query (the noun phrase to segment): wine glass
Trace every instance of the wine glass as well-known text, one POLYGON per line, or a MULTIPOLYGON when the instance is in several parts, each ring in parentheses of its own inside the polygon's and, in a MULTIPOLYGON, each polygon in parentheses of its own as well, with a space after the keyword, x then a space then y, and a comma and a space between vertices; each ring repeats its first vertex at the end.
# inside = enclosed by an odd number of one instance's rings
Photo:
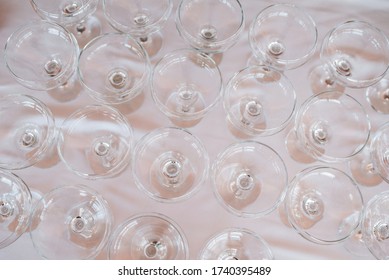
POLYGON ((213 55, 217 61, 215 53, 220 55, 235 44, 244 30, 245 22, 244 12, 240 2, 237 0, 181 0, 178 6, 176 16, 176 26, 180 35, 190 46, 207 54, 213 55))
POLYGON ((90 96, 99 102, 109 104, 119 104, 131 100, 140 94, 148 81, 150 69, 148 55, 140 44, 133 38, 127 34, 112 33, 108 33, 95 38, 84 47, 80 54, 78 64, 78 72, 81 82, 87 89, 90 96))
POLYGON ((383 78, 376 83, 370 86, 366 89, 366 96, 367 100, 371 106, 374 110, 380 113, 387 114, 389 114, 389 79, 387 78, 383 78))
POLYGON ((93 38, 101 34, 101 25, 97 17, 91 15, 96 11, 99 0, 30 0, 31 5, 37 14, 43 19, 50 21, 55 22, 64 26, 74 35, 77 40, 80 47, 82 47, 93 38))
POLYGON ((111 232, 112 218, 111 212, 107 203, 101 195, 89 187, 82 185, 64 185, 66 186, 57 187, 44 195, 34 206, 31 215, 30 230, 30 234, 34 247, 42 258, 47 259, 92 259, 98 255, 107 243, 111 232))
POLYGON ((344 91, 345 87, 356 88, 366 88, 376 83, 383 78, 389 66, 389 43, 385 34, 379 29, 367 22, 361 21, 346 21, 335 27, 331 30, 323 40, 320 53, 320 57, 322 64, 315 67, 310 74, 311 86, 314 93, 318 93, 330 90, 344 91))
POLYGON ((147 213, 134 216, 125 221, 116 229, 111 238, 108 251, 109 255, 109 259, 145 260, 182 260, 188 258, 188 244, 185 236, 180 227, 172 220, 165 215, 154 213, 147 213))
POLYGON ((297 161, 302 161, 317 160, 330 163, 345 161, 360 153, 367 143, 370 135, 370 121, 363 107, 359 102, 349 95, 341 92, 331 91, 333 92, 325 92, 309 97, 302 105, 298 111, 295 120, 294 127, 289 134, 286 141, 286 145, 290 156, 297 161))
POLYGON ((28 186, 16 175, 8 171, 0 169, 0 249, 8 246, 14 242, 27 230, 28 226, 30 211, 31 211, 32 197, 28 186))
POLYGON ((289 184, 284 203, 285 210, 290 224, 301 236, 312 242, 319 244, 336 244, 344 241, 352 235, 357 230, 361 220, 363 205, 363 199, 358 186, 353 179, 344 172, 336 168, 323 166, 310 167, 298 173, 289 184), (355 214, 355 219, 348 219, 355 214), (349 223, 347 227, 344 226, 345 222, 349 223))
POLYGON ((221 72, 213 59, 207 55, 192 49, 180 49, 167 54, 156 64, 152 73, 151 84, 151 89, 152 97, 159 110, 163 113, 176 125, 182 127, 190 127, 195 125, 217 104, 220 99, 223 86, 221 72))
POLYGON ((296 105, 296 94, 293 86, 289 80, 280 72, 268 66, 250 66, 236 73, 227 83, 223 96, 223 102, 224 108, 227 114, 227 120, 228 126, 234 135, 241 138, 247 138, 259 135, 264 136, 272 135, 282 130, 289 122, 293 117, 296 105))
POLYGON ((149 56, 152 57, 158 53, 162 47, 163 43, 163 37, 160 31, 163 27, 170 15, 173 7, 173 3, 172 0, 165 0, 161 1, 149 0, 103 0, 103 8, 105 16, 108 20, 112 27, 121 32, 127 33, 135 37, 145 49, 149 56))
POLYGON ((375 186, 379 184, 384 180, 389 183, 389 121, 380 126, 373 136, 371 140, 369 145, 365 148, 363 152, 356 156, 350 163, 350 167, 352 174, 354 178, 359 184, 367 186, 375 186))
POLYGON ((61 160, 66 164, 67 168, 83 178, 91 179, 106 178, 118 175, 130 163, 133 133, 131 127, 123 115, 115 109, 106 105, 87 105, 73 113, 65 119, 60 129, 60 135, 58 145, 58 150, 61 160))
POLYGON ((71 94, 78 89, 77 81, 74 76, 77 65, 77 58, 79 53, 79 49, 74 36, 61 26, 55 23, 42 20, 34 20, 21 26, 11 34, 6 43, 4 53, 4 60, 9 71, 18 83, 26 87, 34 90, 49 91, 58 91, 65 95, 71 94))
POLYGON ((211 178, 214 191, 218 200, 225 209, 238 216, 249 217, 261 217, 275 210, 283 199, 288 182, 287 170, 283 160, 275 150, 264 144, 254 141, 242 141, 229 146, 221 153, 217 157, 212 167, 212 171, 211 178))
POLYGON ((133 158, 133 175, 136 185, 150 197, 159 201, 170 202, 181 201, 187 199, 195 193, 207 178, 209 163, 208 153, 200 140, 188 131, 180 128, 168 127, 157 129, 147 134, 139 140, 135 148, 133 158))
POLYGON ((32 96, 19 94, 7 95, 0 97, 0 139, 2 143, 0 147, 0 168, 13 170, 26 168, 34 165, 43 164, 50 159, 55 157, 55 149, 57 138, 57 130, 55 126, 54 118, 49 108, 43 103, 32 96))
POLYGON ((276 4, 267 7, 259 12, 251 24, 249 30, 249 42, 255 59, 250 61, 256 64, 264 64, 269 65, 281 71, 297 68, 306 63, 313 55, 316 49, 318 38, 318 34, 315 22, 310 15, 306 13, 303 9, 291 4, 276 4))
POLYGON ((374 257, 378 259, 389 259, 389 191, 385 191, 376 195, 368 202, 365 208, 361 224, 363 241, 374 257))
POLYGON ((205 260, 269 260, 274 259, 273 253, 265 240, 253 231, 241 228, 228 228, 216 234, 209 239, 200 253, 200 259, 205 260))

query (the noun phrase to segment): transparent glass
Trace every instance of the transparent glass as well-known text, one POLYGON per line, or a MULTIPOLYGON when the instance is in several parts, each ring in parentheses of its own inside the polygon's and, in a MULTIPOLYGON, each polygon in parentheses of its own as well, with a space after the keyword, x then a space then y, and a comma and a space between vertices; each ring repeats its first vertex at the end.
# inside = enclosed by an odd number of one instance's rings
POLYGON ((31 5, 37 14, 43 19, 63 25, 74 35, 81 47, 82 47, 93 38, 100 35, 102 29, 99 20, 93 16, 97 8, 99 0, 30 0, 31 5))
POLYGON ((41 20, 34 20, 20 27, 11 34, 6 43, 4 53, 4 60, 9 71, 17 82, 28 88, 35 90, 50 90, 61 87, 69 82, 76 70, 79 51, 75 38, 68 31, 58 24, 41 20))
POLYGON ((130 34, 131 35, 138 39, 139 43, 143 46, 150 57, 155 56, 161 49, 163 45, 163 36, 160 31, 163 27, 171 14, 173 6, 173 2, 169 0, 103 0, 103 7, 105 16, 113 28, 121 32, 130 34))
POLYGON ((366 89, 366 96, 367 100, 371 106, 374 110, 380 113, 387 114, 389 114, 389 80, 386 76, 376 83, 370 86, 366 89))
POLYGON ((227 83, 223 96, 223 102, 224 108, 227 114, 227 120, 228 126, 233 134, 240 138, 248 138, 256 136, 266 136, 275 134, 285 128, 293 117, 296 105, 296 94, 293 86, 289 80, 280 72, 267 66, 252 66, 241 70, 234 75, 227 83))
POLYGON ((57 140, 56 136, 57 130, 56 130, 54 118, 49 108, 43 103, 34 97, 26 95, 17 94, 13 95, 8 95, 0 97, 0 137, 2 145, 0 147, 0 168, 9 169, 21 169, 36 165, 53 156, 57 140))
POLYGON ((288 182, 288 176, 286 167, 282 159, 275 150, 264 144, 254 141, 242 141, 229 146, 221 153, 217 157, 212 167, 211 180, 216 197, 223 207, 235 215, 239 216, 256 218, 268 214, 276 209, 283 199, 288 182))
POLYGON ((176 16, 176 25, 180 35, 190 46, 203 52, 208 54, 217 53, 222 53, 234 45, 238 40, 244 29, 245 23, 245 18, 243 8, 238 0, 181 0, 178 6, 176 16))
POLYGON ((236 228, 229 228, 213 236, 209 239, 200 253, 200 259, 203 260, 270 260, 274 259, 273 253, 265 240, 254 232, 248 229, 236 228))
POLYGON ((22 179, 21 179, 16 175, 7 171, 0 169, 0 249, 8 246, 14 242, 27 230, 32 203, 32 197, 29 189, 22 179))
POLYGON ((367 143, 370 135, 370 121, 363 107, 359 102, 349 95, 333 91, 335 92, 326 92, 312 96, 303 103, 296 115, 294 127, 290 132, 287 138, 286 143, 288 151, 292 158, 297 161, 301 161, 305 157, 325 162, 339 162, 347 160, 361 152, 367 143))
POLYGON ((213 59, 209 56, 195 50, 187 49, 172 51, 166 55, 156 64, 152 73, 151 84, 151 91, 153 99, 159 110, 165 114, 175 125, 182 127, 190 127, 195 125, 219 102, 223 86, 221 72, 213 59))
POLYGON ((267 7, 259 12, 251 24, 249 30, 249 41, 254 56, 257 61, 256 63, 269 65, 282 71, 297 68, 306 63, 312 56, 316 49, 318 38, 318 34, 315 22, 310 15, 306 13, 303 9, 291 4, 276 4, 267 7))
POLYGON ((61 126, 58 147, 58 151, 61 159, 71 171, 84 178, 91 179, 106 178, 118 175, 130 163, 132 147, 133 133, 131 127, 123 115, 115 109, 106 105, 88 105, 76 111, 66 118, 61 126))
POLYGON ((376 259, 389 259, 389 191, 385 191, 381 193, 374 196, 367 204, 365 208, 361 224, 363 240, 367 247, 376 259))
POLYGON ((35 204, 31 215, 30 234, 34 247, 41 257, 45 259, 73 259, 77 260, 84 259, 93 259, 99 254, 107 243, 111 232, 112 221, 112 217, 110 209, 107 203, 101 195, 94 190, 86 186, 80 185, 67 185, 55 188, 46 194, 35 204))
POLYGON ((147 134, 139 140, 135 148, 133 158, 133 176, 138 187, 146 193, 150 197, 159 201, 170 202, 182 201, 192 196, 206 180, 209 167, 209 161, 208 154, 204 146, 198 138, 186 130, 179 128, 169 128, 159 128, 147 134))
POLYGON ((130 218, 121 224, 115 231, 112 236, 109 246, 109 259, 120 260, 181 260, 188 259, 188 244, 185 235, 179 226, 171 219, 161 214, 152 213, 142 214, 130 218))
POLYGON ((141 93, 149 78, 150 68, 148 55, 140 44, 133 38, 127 34, 109 33, 96 38, 87 44, 80 54, 78 62, 78 72, 81 82, 88 90, 89 95, 99 102, 109 104, 117 104, 129 101, 141 93))
POLYGON ((298 173, 289 184, 284 204, 289 222, 301 236, 312 242, 320 244, 336 244, 344 241, 352 235, 357 230, 361 220, 363 205, 363 198, 358 186, 353 179, 344 172, 335 168, 323 166, 317 166, 308 168, 298 173), (352 220, 348 218, 355 214, 357 218, 352 220), (348 227, 343 226, 347 221, 348 227))

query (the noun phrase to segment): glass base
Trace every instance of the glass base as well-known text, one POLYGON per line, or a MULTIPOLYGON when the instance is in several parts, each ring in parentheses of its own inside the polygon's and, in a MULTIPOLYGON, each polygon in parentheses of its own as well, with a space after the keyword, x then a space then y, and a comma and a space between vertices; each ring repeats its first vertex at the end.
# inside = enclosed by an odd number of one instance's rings
POLYGON ((89 42, 94 38, 102 34, 102 29, 100 21, 95 17, 94 16, 90 16, 78 23, 68 26, 67 27, 70 32, 74 35, 78 43, 80 48, 82 48, 89 42))
POLYGON ((138 41, 142 46, 145 50, 149 57, 149 58, 153 58, 154 57, 162 50, 163 46, 163 37, 161 32, 156 32, 146 36, 138 38, 138 41))
POLYGON ((369 87, 366 92, 366 96, 369 103, 374 110, 380 113, 387 114, 389 114, 389 79, 383 79, 378 82, 378 83, 374 85, 369 87))
POLYGON ((337 82, 331 71, 327 65, 318 65, 312 69, 309 75, 309 79, 311 88, 313 93, 317 94, 328 91, 332 91, 343 92, 345 91, 345 87, 337 82))
POLYGON ((352 176, 358 183, 364 186, 371 187, 379 185, 383 180, 381 176, 374 170, 373 164, 370 158, 370 153, 369 149, 365 149, 360 153, 353 158, 349 163, 352 176))

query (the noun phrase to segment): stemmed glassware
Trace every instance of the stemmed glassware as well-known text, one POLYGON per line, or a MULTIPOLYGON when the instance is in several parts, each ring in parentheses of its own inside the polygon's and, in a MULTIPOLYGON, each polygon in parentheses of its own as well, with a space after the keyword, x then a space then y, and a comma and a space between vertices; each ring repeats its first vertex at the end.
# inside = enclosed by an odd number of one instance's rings
POLYGON ((123 115, 117 110, 106 105, 87 105, 73 113, 65 119, 60 129, 60 134, 58 144, 58 151, 61 159, 71 171, 84 178, 93 179, 112 177, 117 175, 127 167, 131 158, 133 132, 131 127, 123 115))
POLYGON ((112 220, 112 215, 109 206, 102 196, 94 190, 84 185, 68 185, 55 188, 43 196, 34 206, 31 214, 30 229, 30 235, 35 248, 42 258, 49 259, 91 259, 96 257, 102 250, 107 243, 111 232, 112 220))
POLYGON ((376 83, 370 86, 366 89, 366 97, 369 103, 374 110, 380 113, 387 114, 389 114, 389 80, 386 76, 376 83))
POLYGON ((367 143, 370 135, 370 121, 362 105, 352 97, 341 92, 332 91, 334 92, 325 92, 309 97, 301 106, 296 115, 294 127, 290 132, 287 138, 286 143, 289 154, 294 160, 302 162, 309 162, 315 160, 326 162, 338 162, 347 160, 361 152, 367 143))
POLYGON ((151 213, 146 214, 141 214, 130 218, 124 222, 116 229, 111 238, 108 251, 110 259, 144 260, 183 260, 188 258, 188 244, 185 236, 180 227, 171 219, 161 214, 151 213))
POLYGON ((27 230, 32 203, 32 197, 28 186, 16 175, 10 172, 0 169, 0 249, 10 245, 14 242, 27 230))
POLYGON ((21 169, 40 164, 44 165, 55 158, 57 135, 54 118, 49 108, 43 103, 34 97, 26 95, 17 94, 13 95, 8 95, 0 97, 0 139, 2 143, 0 150, 0 168, 7 169, 21 169))
POLYGON ((196 192, 207 177, 209 165, 209 160, 207 151, 199 139, 189 132, 183 129, 169 127, 157 129, 147 134, 141 138, 135 148, 133 158, 133 176, 138 187, 146 193, 150 197, 159 201, 170 202, 181 201, 190 197, 196 192))
POLYGON ((189 49, 183 49, 170 52, 166 55, 156 64, 152 73, 151 84, 151 91, 153 99, 158 108, 162 112, 176 125, 182 127, 189 127, 199 123, 204 116, 217 104, 220 99, 223 86, 221 72, 213 59, 207 55, 195 50, 189 49))
POLYGON ((151 58, 159 52, 163 45, 163 37, 160 31, 163 27, 170 15, 172 10, 173 4, 172 0, 162 0, 158 1, 154 0, 103 0, 103 7, 105 16, 108 20, 112 27, 121 32, 127 33, 138 39, 138 40, 151 58))
POLYGON ((75 36, 81 48, 93 38, 101 34, 101 25, 98 19, 92 15, 96 11, 99 0, 29 0, 36 13, 43 19, 50 21, 55 22, 64 26, 75 36))
POLYGON ((227 120, 228 126, 234 135, 241 138, 247 138, 259 135, 264 136, 272 135, 282 130, 289 122, 293 117, 296 105, 296 94, 293 86, 289 80, 280 72, 268 66, 250 66, 238 72, 228 81, 223 96, 223 102, 224 108, 227 114, 227 120))
POLYGON ((334 244, 343 242, 352 235, 358 228, 362 217, 363 203, 363 199, 360 191, 354 180, 344 172, 336 168, 321 166, 310 167, 298 173, 289 184, 287 193, 285 198, 284 205, 288 220, 291 226, 303 237, 312 242, 320 244, 334 244), (354 215, 356 219, 348 219, 354 215))
POLYGON ((95 38, 86 45, 80 54, 78 64, 78 73, 82 84, 87 88, 90 95, 99 102, 110 104, 119 104, 133 99, 140 94, 148 81, 150 68, 148 55, 140 44, 128 34, 108 33, 95 38))
POLYGON ((211 179, 215 194, 222 206, 232 213, 238 216, 251 217, 259 217, 268 214, 276 209, 283 199, 286 189, 288 181, 287 171, 284 162, 277 152, 268 146, 255 141, 243 141, 228 146, 223 152, 219 154, 212 167, 211 179))
POLYGON ((318 35, 316 25, 312 17, 303 10, 292 4, 276 4, 267 7, 259 12, 251 24, 249 30, 249 40, 254 58, 250 62, 253 64, 262 64, 269 65, 281 71, 293 69, 301 66, 307 62, 312 56, 316 50, 318 35))
POLYGON ((234 45, 238 40, 244 29, 245 23, 245 18, 243 8, 238 0, 227 0, 223 1, 217 0, 182 0, 178 6, 176 16, 176 25, 180 35, 190 46, 204 53, 212 55, 217 62, 216 54, 221 54, 234 45))
POLYGON ((239 228, 229 228, 217 234, 216 234, 209 239, 200 253, 200 259, 205 260, 270 260, 274 258, 272 251, 266 241, 261 237, 251 230, 239 228))
MULTIPOLYGON (((347 21, 337 26, 331 30, 323 40, 320 53, 320 57, 322 64, 315 67, 310 74, 311 86, 314 93, 318 93, 330 90, 344 91, 344 87, 357 88, 366 88, 376 83, 383 78, 389 66, 389 43, 385 34, 380 30, 369 23, 362 21, 347 21)), ((370 96, 370 101, 375 98, 383 100, 383 96, 378 95, 370 96)))

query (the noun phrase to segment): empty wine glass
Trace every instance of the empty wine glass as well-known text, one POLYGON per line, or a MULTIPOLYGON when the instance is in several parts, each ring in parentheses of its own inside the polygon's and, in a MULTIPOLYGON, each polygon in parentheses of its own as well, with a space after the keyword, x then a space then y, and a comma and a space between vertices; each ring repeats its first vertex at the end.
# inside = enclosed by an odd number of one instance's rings
POLYGON ((102 29, 99 20, 95 17, 91 15, 96 11, 99 0, 30 0, 31 5, 37 14, 42 18, 49 21, 55 22, 64 26, 74 35, 77 40, 80 47, 82 47, 93 38, 99 35, 102 29))
POLYGON ((274 259, 273 253, 265 240, 254 232, 248 229, 236 228, 228 228, 210 238, 200 253, 200 259, 205 260, 269 260, 274 259))
POLYGON ((287 193, 285 198, 284 205, 290 225, 292 225, 301 236, 312 242, 320 244, 336 244, 344 241, 352 235, 357 230, 361 220, 363 205, 363 201, 362 196, 358 187, 354 180, 344 172, 335 168, 323 166, 314 166, 306 169, 298 173, 289 184, 287 193), (354 219, 349 219, 352 215, 356 215, 354 219), (347 221, 348 227, 343 226, 347 221))
POLYGON ((249 30, 249 41, 254 57, 253 63, 270 65, 275 68, 281 70, 287 70, 299 67, 307 62, 315 52, 318 38, 318 34, 315 22, 310 15, 306 13, 303 9, 291 4, 276 4, 267 7, 259 12, 251 24, 249 30))
POLYGON ((209 56, 195 50, 187 49, 172 51, 166 55, 156 64, 152 73, 151 86, 151 91, 153 99, 158 108, 177 126, 186 127, 194 126, 217 104, 220 98, 223 85, 221 73, 214 60, 209 56))
POLYGON ((32 197, 29 189, 25 183, 16 175, 7 171, 0 169, 0 249, 6 247, 14 242, 27 230, 28 226, 30 211, 31 211, 32 197))
POLYGON ((362 21, 346 21, 332 29, 323 40, 320 53, 322 64, 314 68, 310 74, 311 86, 314 93, 318 93, 330 90, 344 91, 344 87, 357 88, 365 88, 374 84, 383 78, 389 66, 389 43, 385 34, 380 30, 369 23, 362 21))
POLYGON ((353 176, 356 181, 361 184, 367 186, 375 186, 379 184, 384 180, 389 183, 389 123, 387 122, 379 127, 377 131, 374 133, 369 145, 364 149, 364 151, 355 157, 350 161, 350 168, 353 176))
POLYGON ((170 15, 172 10, 173 4, 172 0, 165 0, 161 1, 151 0, 103 0, 103 7, 105 16, 108 20, 112 27, 121 32, 127 33, 137 38, 148 54, 150 58, 154 56, 161 50, 163 43, 163 37, 160 31, 163 27, 170 15))
POLYGON ((366 97, 369 103, 374 110, 380 113, 387 114, 389 114, 389 79, 387 78, 382 78, 382 79, 377 82, 377 83, 370 86, 366 89, 366 97))
POLYGON ((74 36, 61 26, 55 23, 42 20, 34 20, 20 27, 10 35, 6 43, 4 53, 4 57, 6 65, 9 71, 16 80, 25 87, 35 90, 44 90, 48 91, 66 86, 68 93, 77 86, 77 82, 73 77, 76 69, 79 50, 74 36))
POLYGON ((43 103, 37 99, 31 96, 19 94, 9 95, 0 97, 0 139, 2 143, 0 147, 0 168, 9 169, 23 169, 39 163, 43 163, 44 160, 54 157, 57 135, 54 118, 49 108, 43 103))
POLYGON ((232 133, 236 136, 243 138, 253 137, 258 135, 265 136, 274 134, 282 130, 289 122, 294 114, 296 103, 296 94, 293 86, 289 80, 280 72, 267 66, 250 66, 238 72, 229 80, 223 95, 223 102, 224 108, 227 114, 227 123, 232 133))
POLYGON ((148 56, 141 45, 133 38, 127 34, 111 33, 97 37, 87 44, 81 52, 79 57, 78 66, 78 71, 81 82, 87 89, 91 97, 102 103, 113 104, 119 104, 130 100, 136 97, 141 92, 148 81, 150 69, 148 56))
POLYGON ((107 243, 111 232, 112 218, 111 212, 107 203, 101 195, 94 190, 84 185, 68 185, 55 188, 43 196, 34 206, 31 215, 30 230, 30 234, 34 247, 42 258, 49 259, 91 259, 97 256, 102 250, 107 243))
POLYGON ((236 0, 181 0, 178 6, 176 16, 176 25, 180 35, 190 46, 203 52, 209 54, 222 53, 234 45, 238 40, 244 29, 245 21, 244 12, 240 2, 236 0))
POLYGON ((189 132, 180 128, 169 128, 157 129, 145 135, 138 143, 135 148, 133 158, 133 174, 137 186, 152 198, 160 201, 171 202, 179 201, 187 199, 195 193, 203 183, 207 177, 209 165, 209 161, 208 154, 204 146, 199 139, 189 132))
POLYGON ((120 112, 113 108, 105 105, 88 105, 76 111, 65 119, 61 127, 58 148, 60 157, 69 169, 78 175, 85 178, 92 179, 112 177, 120 173, 129 164, 131 156, 132 140, 132 129, 125 118, 120 112))
POLYGON ((182 260, 188 258, 188 244, 185 236, 180 227, 171 219, 161 214, 152 213, 137 215, 128 219, 119 226, 112 235, 109 247, 109 258, 118 260, 122 259, 131 260, 182 260))
POLYGON ((286 141, 287 148, 290 155, 295 161, 303 161, 304 155, 307 159, 317 160, 327 162, 338 162, 347 160, 359 153, 364 148, 368 141, 370 133, 370 121, 363 107, 359 102, 349 95, 334 91, 332 92, 325 92, 312 96, 305 101, 298 111, 295 120, 294 128, 290 132, 286 141))
POLYGON ((282 159, 275 150, 264 144, 254 141, 242 141, 229 146, 218 156, 213 165, 211 178, 215 194, 222 206, 232 213, 238 216, 251 217, 259 217, 267 214, 276 209, 283 199, 288 181, 287 169, 282 159))
POLYGON ((363 241, 375 258, 380 259, 389 259, 389 191, 385 191, 381 193, 374 196, 367 204, 365 208, 361 224, 363 241))

